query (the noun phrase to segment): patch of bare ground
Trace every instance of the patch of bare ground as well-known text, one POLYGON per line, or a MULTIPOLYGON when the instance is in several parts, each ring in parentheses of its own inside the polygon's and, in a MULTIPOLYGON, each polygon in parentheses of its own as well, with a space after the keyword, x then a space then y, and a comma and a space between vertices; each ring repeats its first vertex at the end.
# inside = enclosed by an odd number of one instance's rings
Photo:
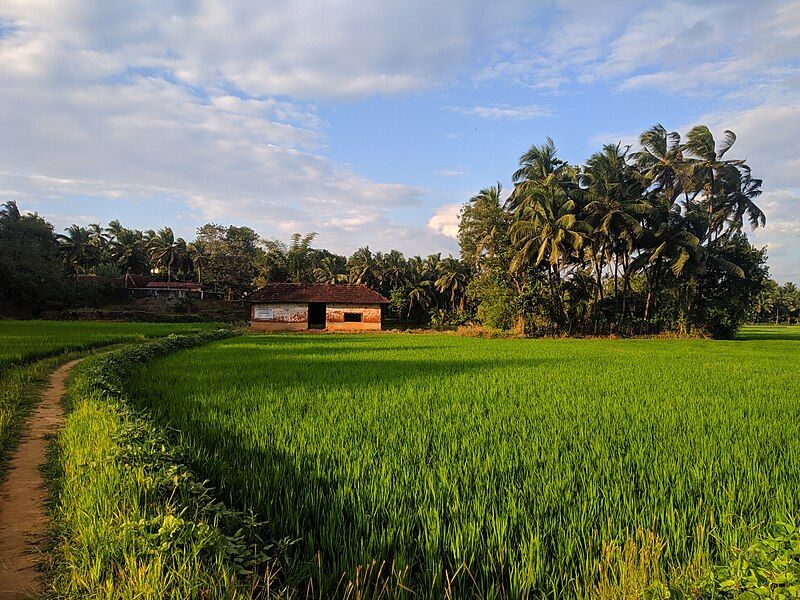
POLYGON ((37 567, 46 529, 46 484, 41 471, 46 459, 50 436, 63 423, 63 413, 60 402, 65 390, 65 381, 70 371, 80 360, 74 360, 61 366, 52 374, 49 386, 44 393, 40 403, 29 420, 27 430, 11 459, 8 476, 0 487, 0 600, 21 599, 39 595, 43 592, 37 567))

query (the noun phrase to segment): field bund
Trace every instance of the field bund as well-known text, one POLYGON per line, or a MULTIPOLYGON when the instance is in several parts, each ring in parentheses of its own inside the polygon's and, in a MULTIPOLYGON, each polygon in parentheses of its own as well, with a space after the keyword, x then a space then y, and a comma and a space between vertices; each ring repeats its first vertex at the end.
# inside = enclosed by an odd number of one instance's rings
POLYGON ((442 335, 250 336, 228 339, 158 359, 133 376, 130 393, 162 423, 179 429, 195 470, 220 488, 222 498, 258 513, 268 537, 297 539, 285 560, 283 575, 298 583, 311 578, 325 589, 335 589, 341 577, 374 560, 394 565, 394 578, 425 596, 440 597, 446 588, 457 597, 572 595, 595 580, 604 547, 650 531, 664 544, 659 564, 666 569, 728 559, 731 549, 747 543, 775 521, 798 513, 800 497, 800 337, 785 328, 783 340, 754 329, 741 341, 615 340, 481 340, 442 335))

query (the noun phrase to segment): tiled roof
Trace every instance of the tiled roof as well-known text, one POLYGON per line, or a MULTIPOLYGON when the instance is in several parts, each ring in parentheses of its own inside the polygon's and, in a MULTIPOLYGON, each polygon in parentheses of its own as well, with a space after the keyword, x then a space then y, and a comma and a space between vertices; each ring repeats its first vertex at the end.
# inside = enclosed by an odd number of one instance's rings
POLYGON ((126 288, 144 288, 150 282, 150 278, 146 276, 142 275, 126 274, 124 277, 124 284, 126 288))
POLYGON ((303 303, 314 302, 368 304, 385 304, 389 302, 385 297, 364 285, 317 284, 271 283, 250 294, 250 302, 275 303, 303 303))
POLYGON ((178 281, 167 282, 161 281, 151 281, 146 284, 145 288, 150 289, 156 288, 161 289, 193 290, 200 290, 202 286, 198 283, 194 282, 178 281))

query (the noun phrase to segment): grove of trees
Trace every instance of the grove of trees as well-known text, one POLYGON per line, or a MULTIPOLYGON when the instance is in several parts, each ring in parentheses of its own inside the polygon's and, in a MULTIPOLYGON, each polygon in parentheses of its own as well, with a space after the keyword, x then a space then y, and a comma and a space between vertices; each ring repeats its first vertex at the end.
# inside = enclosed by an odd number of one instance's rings
POLYGON ((560 159, 552 139, 528 149, 512 176, 513 187, 507 195, 499 184, 483 189, 462 206, 459 229, 460 258, 438 254, 407 257, 398 251, 376 252, 364 246, 348 257, 313 246, 317 233, 295 234, 290 240, 262 239, 252 228, 209 224, 199 228, 192 242, 176 236, 170 227, 144 231, 126 228, 119 222, 71 226, 59 235, 40 216, 22 213, 13 201, 0 208, 0 308, 14 306, 38 307, 102 303, 114 295, 105 288, 116 288, 126 274, 201 282, 209 293, 228 300, 240 299, 260 285, 273 281, 365 284, 391 299, 387 315, 394 321, 417 325, 452 326, 473 322, 532 335, 630 335, 668 332, 705 333, 727 338, 745 321, 787 323, 798 322, 798 290, 791 282, 782 286, 769 279, 765 251, 750 245, 744 230, 765 225, 766 217, 757 204, 762 184, 744 160, 729 157, 737 137, 729 130, 717 141, 706 126, 696 126, 683 138, 659 125, 641 134, 637 151, 620 144, 606 144, 579 166, 560 159))

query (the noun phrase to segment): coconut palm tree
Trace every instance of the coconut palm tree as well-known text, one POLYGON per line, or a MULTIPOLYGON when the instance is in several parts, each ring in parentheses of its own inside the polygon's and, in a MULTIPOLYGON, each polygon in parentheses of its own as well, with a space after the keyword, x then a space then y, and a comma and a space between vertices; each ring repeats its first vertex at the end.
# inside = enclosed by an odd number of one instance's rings
POLYGON ((311 276, 312 267, 311 262, 311 244, 318 234, 315 232, 310 232, 303 235, 299 233, 295 233, 291 236, 289 244, 286 251, 286 264, 290 281, 299 283, 309 280, 311 276))
POLYGON ((686 188, 687 177, 686 166, 681 147, 681 136, 676 132, 668 132, 662 125, 658 124, 641 134, 639 140, 641 149, 631 155, 649 186, 653 186, 660 193, 664 195, 670 208, 675 203, 686 188))
POLYGON ((329 284, 337 284, 347 282, 348 276, 340 267, 334 257, 330 256, 325 256, 320 261, 317 267, 313 268, 313 275, 316 282, 329 284))
MULTIPOLYGON (((547 137, 545 143, 540 146, 532 145, 526 153, 522 155, 519 161, 519 167, 513 175, 514 184, 533 181, 541 183, 554 176, 558 179, 567 170, 568 164, 557 157, 557 149, 552 139, 547 137)), ((513 209, 515 205, 511 197, 512 203, 507 207, 513 209)))
POLYGON ((67 235, 61 234, 56 236, 60 246, 60 250, 65 263, 75 274, 84 274, 99 263, 99 252, 97 246, 92 243, 91 232, 86 228, 73 224, 65 230, 67 235))
POLYGON ((348 260, 349 276, 348 275, 349 283, 354 284, 366 285, 374 289, 379 287, 382 277, 376 260, 369 248, 366 246, 358 249, 348 260))
POLYGON ((529 182, 523 187, 518 186, 517 191, 523 190, 524 194, 514 214, 514 220, 510 229, 511 240, 515 247, 515 253, 510 264, 511 273, 522 273, 531 266, 546 265, 552 313, 559 325, 564 317, 564 310, 561 283, 561 272, 567 268, 571 258, 583 248, 586 238, 591 231, 588 224, 578 218, 576 201, 568 196, 561 184, 554 178, 550 178, 543 183, 529 182))
POLYGON ((380 268, 382 276, 382 282, 384 290, 388 295, 392 290, 401 289, 405 283, 408 273, 408 266, 402 253, 394 249, 384 255, 380 268))
POLYGON ((432 300, 432 283, 425 275, 422 270, 412 269, 407 281, 406 296, 408 299, 408 309, 407 318, 410 318, 414 308, 425 310, 431 306, 432 300))
POLYGON ((491 259, 505 251, 508 244, 508 232, 509 222, 508 213, 503 209, 502 196, 502 186, 499 181, 495 186, 484 188, 476 195, 471 198, 462 210, 459 228, 459 243, 462 257, 473 269, 477 270, 481 268, 484 258, 491 259))
POLYGON ((110 221, 105 229, 105 232, 110 241, 116 240, 121 232, 125 229, 122 225, 119 220, 110 221))
POLYGON ((203 272, 208 263, 211 258, 210 245, 206 242, 202 240, 196 240, 186 245, 187 258, 191 263, 196 274, 198 283, 202 285, 202 280, 203 272))
POLYGON ((690 227, 681 213, 680 207, 671 200, 669 195, 655 189, 649 196, 650 210, 645 217, 644 226, 636 241, 638 254, 629 265, 630 271, 634 273, 640 271, 644 272, 647 282, 647 288, 644 312, 644 321, 648 320, 654 308, 654 302, 667 271, 671 271, 676 278, 680 278, 691 257, 697 255, 700 245, 700 239, 690 231, 690 227))
POLYGON ((645 183, 639 173, 628 161, 628 149, 618 144, 606 144, 601 151, 591 155, 581 175, 585 190, 586 204, 584 208, 586 219, 593 227, 592 259, 594 263, 598 290, 602 288, 601 274, 603 262, 613 256, 614 293, 617 298, 618 278, 620 265, 623 271, 623 285, 621 319, 624 323, 627 310, 627 295, 631 271, 628 267, 636 240, 642 233, 641 219, 653 208, 643 198, 645 183))
POLYGON ((719 210, 718 219, 722 219, 728 222, 730 226, 729 232, 740 231, 744 225, 745 216, 752 229, 766 225, 766 217, 764 213, 756 204, 754 200, 760 196, 762 192, 761 188, 762 180, 752 177, 749 167, 743 166, 739 168, 730 168, 723 171, 724 182, 723 186, 726 191, 723 203, 719 210))
POLYGON ((103 227, 98 223, 93 223, 88 226, 88 230, 90 234, 90 241, 97 247, 101 262, 107 256, 108 244, 109 240, 103 227))
POLYGON ((745 165, 744 161, 725 159, 725 155, 732 147, 736 140, 736 134, 729 130, 725 130, 722 142, 718 144, 708 127, 704 125, 694 126, 687 134, 686 141, 680 146, 685 156, 687 175, 691 189, 690 202, 700 200, 708 222, 706 242, 710 241, 713 236, 719 233, 724 223, 726 214, 725 204, 726 187, 724 183, 737 180, 733 171, 745 165))
POLYGON ((145 273, 149 271, 149 261, 147 252, 143 241, 141 232, 122 228, 115 230, 113 239, 109 244, 112 256, 115 262, 122 272, 127 275, 131 273, 140 274, 145 273))
POLYGON ((153 265, 159 269, 163 269, 167 271, 167 281, 171 281, 173 272, 180 267, 186 254, 186 242, 181 238, 175 238, 172 229, 168 227, 164 227, 149 239, 147 246, 153 265))
POLYGON ((457 301, 459 310, 463 311, 466 298, 466 288, 469 282, 470 274, 468 269, 465 264, 451 256, 442 260, 439 269, 440 276, 436 279, 435 284, 436 289, 440 292, 449 295, 451 309, 455 310, 457 301))
POLYGON ((551 180, 543 185, 534 185, 529 187, 511 225, 511 238, 517 250, 511 262, 511 271, 518 271, 529 266, 547 265, 553 275, 558 276, 572 254, 581 248, 590 230, 587 224, 578 218, 576 201, 570 198, 557 182, 551 180))
POLYGON ((12 222, 19 222, 21 219, 21 214, 18 208, 16 201, 11 200, 3 204, 0 210, 0 218, 7 221, 12 222))

